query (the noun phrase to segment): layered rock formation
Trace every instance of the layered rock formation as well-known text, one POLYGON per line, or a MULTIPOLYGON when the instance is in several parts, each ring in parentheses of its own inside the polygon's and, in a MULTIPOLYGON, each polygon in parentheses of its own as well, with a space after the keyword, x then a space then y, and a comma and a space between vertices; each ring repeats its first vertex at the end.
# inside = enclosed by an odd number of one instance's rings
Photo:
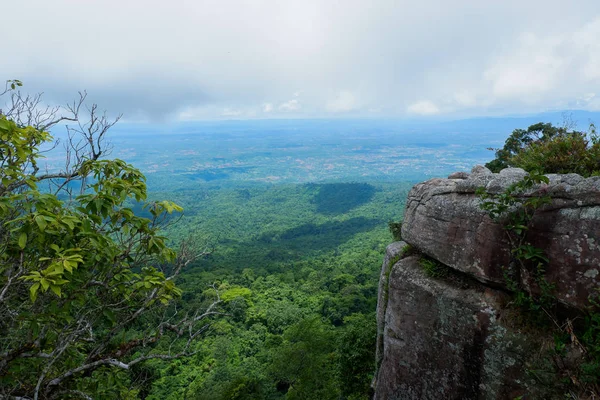
MULTIPOLYGON (((449 267, 452 274, 444 279, 434 279, 426 276, 416 257, 404 257, 402 253, 405 243, 395 243, 390 246, 382 269, 378 307, 378 368, 375 399, 511 399, 541 391, 525 374, 525 366, 532 355, 538 338, 522 333, 503 315, 507 289, 503 271, 511 263, 511 251, 503 225, 494 223, 480 207, 480 201, 474 191, 483 186, 490 193, 501 193, 511 184, 522 179, 526 173, 519 169, 507 169, 496 175, 478 165, 470 174, 460 173, 450 175, 448 179, 433 179, 415 186, 409 194, 402 228, 403 239, 413 248, 449 267)), ((571 307, 583 307, 600 284, 600 177, 586 179, 574 174, 564 175, 549 175, 550 184, 537 186, 522 196, 550 195, 552 201, 536 213, 527 238, 532 244, 544 250, 550 261, 546 268, 546 280, 555 285, 555 294, 560 301, 571 307)), ((535 279, 525 270, 521 275, 523 287, 533 292, 537 291, 535 279)))

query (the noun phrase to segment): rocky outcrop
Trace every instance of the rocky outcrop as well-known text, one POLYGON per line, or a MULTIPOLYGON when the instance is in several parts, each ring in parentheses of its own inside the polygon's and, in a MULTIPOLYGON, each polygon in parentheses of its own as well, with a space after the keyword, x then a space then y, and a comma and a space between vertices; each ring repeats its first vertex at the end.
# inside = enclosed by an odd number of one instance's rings
POLYGON ((407 257, 397 262, 393 267, 389 276, 388 299, 384 320, 379 322, 383 333, 383 355, 377 378, 375 400, 390 399, 404 400, 421 399, 511 399, 536 390, 523 376, 523 369, 534 341, 505 325, 500 317, 501 306, 507 295, 497 290, 483 288, 479 283, 466 283, 462 280, 435 280, 426 276, 416 257, 407 257))
MULTIPOLYGON (((480 207, 480 201, 475 192, 480 186, 492 193, 502 193, 509 185, 522 179, 526 173, 519 169, 507 169, 496 175, 478 165, 469 173, 454 173, 447 179, 433 179, 415 186, 409 194, 402 229, 402 237, 409 246, 447 266, 450 275, 441 279, 428 277, 420 266, 418 257, 403 255, 406 243, 400 242, 389 245, 381 274, 378 304, 378 370, 375 380, 375 399, 481 399, 552 398, 543 387, 537 387, 525 372, 544 335, 521 332, 506 314, 508 287, 502 270, 511 266, 511 249, 503 226, 492 221, 480 207)), ((600 288, 600 177, 585 179, 576 174, 564 175, 548 175, 549 183, 535 187, 522 196, 550 195, 552 201, 536 212, 527 239, 535 246, 543 249, 550 260, 545 272, 545 279, 555 285, 555 296, 568 307, 582 307, 588 303, 588 296, 600 288)), ((522 271, 520 284, 534 293, 537 289, 535 281, 528 271, 522 271)))
MULTIPOLYGON (((408 195, 402 231, 403 239, 424 253, 455 269, 469 274, 484 282, 504 286, 503 268, 508 268, 511 261, 511 250, 503 225, 494 223, 480 207, 480 201, 475 192, 481 186, 491 193, 501 193, 511 184, 523 178, 526 172, 515 168, 506 169, 497 174, 492 173, 484 167, 477 166, 469 176, 453 179, 433 179, 415 186, 408 195)), ((589 295, 593 293, 600 283, 600 177, 584 178, 576 174, 562 175, 548 175, 550 182, 536 187, 523 196, 549 195, 552 201, 535 214, 528 237, 531 244, 544 250, 550 261, 546 268, 546 280, 556 285, 556 295, 559 300, 569 305, 580 307, 587 303, 589 295)), ((534 279, 523 270, 523 284, 535 291, 534 279)))

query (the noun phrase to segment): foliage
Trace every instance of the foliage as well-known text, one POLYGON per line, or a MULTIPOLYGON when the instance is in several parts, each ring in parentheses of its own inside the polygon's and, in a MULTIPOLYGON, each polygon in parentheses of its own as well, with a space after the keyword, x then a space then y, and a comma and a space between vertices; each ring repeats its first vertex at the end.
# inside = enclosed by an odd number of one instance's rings
POLYGON ((434 259, 428 257, 422 254, 418 262, 423 269, 426 275, 432 278, 442 278, 446 277, 449 271, 449 268, 438 261, 434 259))
POLYGON ((389 220, 388 225, 389 230, 392 235, 394 241, 401 241, 402 239, 401 228, 402 230, 402 222, 398 222, 390 221, 389 220))
MULTIPOLYGON (((593 398, 599 389, 600 372, 600 315, 596 301, 591 298, 591 306, 582 322, 576 328, 570 319, 560 318, 557 306, 557 301, 553 294, 554 286, 545 279, 545 266, 549 261, 543 250, 531 245, 526 238, 536 211, 550 202, 550 198, 541 191, 532 194, 528 193, 535 185, 548 184, 548 177, 534 172, 526 176, 520 181, 509 186, 502 194, 488 194, 483 187, 478 190, 482 208, 495 221, 503 225, 511 248, 512 260, 510 265, 504 267, 503 273, 508 287, 514 293, 512 304, 519 309, 520 323, 538 329, 553 332, 554 346, 548 351, 543 351, 539 359, 529 366, 528 372, 534 379, 543 384, 554 393, 567 390, 575 399, 575 391, 591 393, 593 398), (521 281, 521 273, 526 267, 537 284, 538 290, 534 293, 530 289, 525 290, 521 281)), ((553 138, 554 143, 559 143, 564 137, 553 138)))
POLYGON ((493 172, 498 172, 502 169, 513 166, 511 160, 528 146, 536 142, 546 142, 559 135, 567 134, 567 130, 564 128, 556 127, 549 123, 543 123, 541 122, 530 126, 526 129, 515 129, 506 140, 502 149, 497 149, 495 155, 495 159, 485 165, 493 172))
POLYGON ((364 398, 372 391, 370 386, 373 378, 374 364, 374 359, 373 350, 376 346, 376 337, 377 333, 376 318, 374 314, 354 314, 344 318, 344 325, 338 338, 338 350, 339 358, 338 365, 340 384, 342 395, 349 399, 357 399, 364 398))
POLYGON ((286 330, 281 342, 276 342, 276 347, 271 354, 270 373, 275 380, 277 389, 286 393, 286 399, 337 399, 339 395, 339 390, 335 383, 335 339, 332 327, 317 317, 310 317, 293 325, 286 330))
MULTIPOLYGON (((130 386, 128 371, 143 361, 154 359, 172 359, 188 354, 192 341, 168 351, 159 351, 160 340, 169 336, 177 337, 190 332, 197 333, 204 314, 197 314, 191 319, 165 319, 156 324, 146 316, 158 313, 170 318, 168 305, 182 293, 173 280, 190 260, 176 256, 159 230, 167 214, 183 211, 177 204, 167 201, 148 202, 145 206, 152 215, 151 219, 136 216, 125 204, 129 200, 146 201, 145 177, 136 169, 122 160, 102 160, 102 137, 111 124, 95 116, 95 107, 91 108, 90 123, 77 125, 86 129, 83 142, 71 142, 72 157, 63 171, 40 173, 41 147, 52 141, 52 136, 43 129, 21 124, 19 116, 27 107, 11 112, 14 119, 0 114, 0 396, 18 396, 36 399, 82 397, 88 392, 106 398, 131 398, 137 391, 130 386), (73 194, 70 184, 76 181, 80 184, 80 194, 73 194), (39 189, 43 182, 48 189, 39 189)), ((42 118, 43 126, 51 126, 63 118, 52 121, 42 118)), ((20 87, 20 82, 14 80, 9 87, 20 87)), ((76 112, 70 120, 80 120, 76 112)))
POLYGON ((375 188, 371 184, 365 183, 331 183, 327 184, 316 185, 319 189, 313 200, 317 207, 317 212, 329 215, 333 215, 347 212, 361 205, 369 202, 372 198, 375 192, 375 188))
POLYGON ((409 244, 407 244, 401 248, 401 257, 406 257, 417 254, 419 253, 417 249, 413 246, 409 244))
POLYGON ((477 193, 481 200, 480 207, 487 212, 491 219, 503 226, 508 240, 512 256, 510 265, 504 267, 504 274, 508 287, 516 293, 515 301, 517 305, 539 314, 543 307, 550 307, 554 301, 551 293, 553 288, 544 278, 545 265, 549 262, 543 250, 532 245, 528 240, 527 234, 531 227, 532 222, 536 212, 539 208, 550 202, 550 197, 543 194, 525 196, 525 193, 540 184, 547 184, 549 181, 547 177, 537 172, 532 172, 519 181, 510 185, 501 194, 491 194, 486 192, 484 188, 478 188, 477 193), (534 298, 523 290, 521 283, 521 272, 527 268, 535 278, 540 290, 540 295, 534 298))
MULTIPOLYGON (((202 399, 248 399, 325 398, 368 399, 374 366, 375 308, 382 255, 389 239, 386 222, 396 217, 403 207, 403 195, 413 186, 409 182, 289 184, 235 183, 217 175, 225 172, 236 176, 255 173, 252 168, 244 169, 218 168, 190 184, 191 175, 179 174, 185 180, 176 182, 179 171, 148 175, 148 199, 128 197, 114 209, 130 209, 135 218, 153 220, 152 207, 165 197, 185 206, 185 216, 175 224, 163 212, 157 220, 156 231, 164 243, 183 244, 189 236, 197 238, 197 245, 185 245, 173 265, 155 255, 149 256, 145 265, 169 276, 180 264, 194 258, 177 278, 177 288, 183 290, 179 300, 175 294, 167 306, 155 301, 135 320, 120 326, 119 313, 115 326, 100 312, 93 315, 105 322, 105 330, 96 334, 95 341, 101 341, 106 333, 115 332, 104 352, 128 365, 129 369, 106 365, 77 373, 63 383, 56 397, 75 398, 90 394, 93 398, 202 399), (192 332, 203 337, 186 348, 190 335, 179 335, 189 318, 204 318, 217 310, 197 314, 218 300, 211 286, 214 282, 221 301, 218 321, 208 325, 200 319, 192 332), (189 356, 167 360, 157 358, 131 363, 142 356, 176 356, 180 354, 189 356), (215 248, 207 257, 196 258, 193 249, 215 248)), ((73 176, 56 195, 63 208, 78 210, 77 196, 95 194, 91 186, 99 181, 92 177, 73 176)), ((36 307, 56 295, 51 290, 38 289, 36 307)), ((48 195, 47 182, 53 182, 56 190, 67 178, 45 179, 41 192, 48 195)), ((144 142, 134 149, 145 157, 154 157, 149 145, 144 142)), ((97 292, 96 308, 106 299, 104 288, 93 286, 97 292)), ((125 246, 127 237, 116 231, 109 238, 125 246)), ((64 287, 58 300, 66 302, 71 289, 64 287)), ((46 123, 24 122, 20 126, 44 127, 46 123)), ((141 274, 141 265, 131 263, 132 273, 141 274)), ((137 165, 145 166, 148 160, 133 157, 137 165)), ((89 343, 85 342, 76 351, 85 352, 89 343)), ((115 145, 115 150, 125 158, 124 150, 115 145)), ((131 314, 140 308, 131 307, 124 310, 131 314)), ((54 158, 58 150, 49 153, 54 158)), ((74 365, 81 360, 71 359, 74 365)), ((24 286, 32 283, 19 281, 24 286)))
POLYGON ((531 189, 538 184, 545 184, 549 183, 548 178, 540 173, 535 172, 527 175, 521 180, 508 186, 501 194, 490 194, 482 187, 477 189, 477 194, 481 201, 480 206, 482 210, 486 211, 493 221, 503 224, 508 234, 512 251, 520 258, 537 260, 547 262, 546 258, 533 248, 526 241, 526 235, 537 209, 550 202, 550 197, 537 195, 525 197, 524 192, 531 189))
POLYGON ((540 123, 530 126, 527 130, 517 129, 507 139, 503 148, 496 151, 496 158, 485 165, 495 173, 506 167, 520 167, 530 172, 539 171, 546 173, 577 173, 583 176, 588 176, 600 173, 600 143, 594 124, 590 125, 590 132, 569 131, 565 128, 556 127, 548 123, 540 123))
POLYGON ((583 382, 594 387, 596 393, 600 392, 600 305, 597 301, 597 296, 590 298, 591 307, 585 318, 583 326, 580 330, 580 341, 587 354, 580 366, 580 377, 583 382))
MULTIPOLYGON (((399 189, 409 189, 409 183, 376 184, 373 200, 342 214, 333 215, 320 213, 313 199, 321 187, 314 185, 234 185, 207 190, 206 186, 170 193, 186 210, 190 216, 167 228, 168 237, 185 237, 191 234, 219 236, 214 244, 215 250, 210 256, 197 262, 181 275, 179 282, 184 292, 181 313, 194 306, 207 283, 218 281, 221 299, 230 298, 224 305, 227 315, 211 328, 201 346, 208 355, 191 361, 183 360, 176 371, 165 366, 158 369, 149 398, 156 399, 201 398, 229 399, 235 387, 248 398, 281 399, 294 396, 279 376, 270 372, 274 358, 290 333, 289 329, 302 321, 316 318, 315 327, 326 328, 331 341, 326 353, 332 360, 327 364, 331 371, 321 376, 323 389, 332 390, 344 399, 369 399, 376 347, 370 343, 370 334, 374 332, 378 282, 383 252, 390 240, 386 222, 402 209, 403 204, 397 193, 399 189)), ((310 376, 310 371, 297 370, 296 374, 310 376)), ((309 363, 302 368, 311 368, 309 363)))

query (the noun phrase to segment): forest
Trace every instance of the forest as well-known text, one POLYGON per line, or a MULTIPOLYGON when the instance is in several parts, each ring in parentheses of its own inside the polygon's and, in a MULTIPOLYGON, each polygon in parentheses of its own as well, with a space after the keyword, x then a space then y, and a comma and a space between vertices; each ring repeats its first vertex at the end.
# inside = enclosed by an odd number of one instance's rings
POLYGON ((23 105, 0 116, 3 172, 1 185, 2 255, 0 393, 24 398, 183 399, 369 399, 375 364, 377 282, 385 247, 394 240, 389 223, 401 221, 406 196, 413 184, 430 176, 441 176, 486 159, 487 147, 498 142, 493 131, 472 141, 468 131, 458 134, 448 127, 454 142, 439 135, 443 128, 432 126, 430 133, 414 137, 412 128, 395 126, 390 122, 295 121, 185 125, 163 135, 126 125, 122 128, 92 105, 83 112, 84 95, 69 109, 67 131, 54 114, 27 114, 28 98, 17 98, 23 105))
MULTIPOLYGON (((402 214, 403 202, 413 182, 330 180, 271 183, 202 175, 179 174, 189 183, 173 188, 173 174, 145 174, 127 161, 108 157, 113 143, 107 135, 115 123, 91 105, 84 118, 79 107, 86 100, 83 94, 78 105, 68 109, 77 126, 68 126, 60 148, 50 131, 60 131, 58 109, 39 115, 26 112, 29 98, 16 97, 17 107, 0 116, 2 178, 0 186, 1 254, 2 277, 0 292, 0 394, 35 399, 69 398, 224 399, 368 399, 374 370, 375 316, 378 277, 383 251, 392 238, 387 225, 402 214), (63 167, 51 169, 58 159, 66 163, 63 167)), ((21 84, 14 80, 8 91, 21 84)))
POLYGON ((201 306, 205 290, 217 282, 224 304, 225 315, 217 318, 201 345, 202 351, 196 356, 167 365, 154 363, 147 366, 145 389, 151 399, 172 398, 227 399, 276 398, 368 398, 374 365, 375 316, 378 276, 384 247, 393 240, 388 230, 388 220, 398 216, 410 184, 331 183, 221 189, 204 192, 188 191, 177 192, 173 199, 190 214, 168 228, 166 235, 174 240, 192 235, 214 250, 210 255, 191 266, 180 278, 183 308, 201 306))

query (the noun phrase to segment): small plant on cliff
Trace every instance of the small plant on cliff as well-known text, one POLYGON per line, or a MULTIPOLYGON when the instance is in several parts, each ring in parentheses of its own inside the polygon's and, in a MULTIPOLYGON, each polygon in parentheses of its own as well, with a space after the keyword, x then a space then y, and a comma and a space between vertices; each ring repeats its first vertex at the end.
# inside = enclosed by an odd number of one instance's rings
POLYGON ((534 172, 526 176, 522 180, 512 184, 500 194, 490 194, 483 188, 479 188, 476 193, 481 200, 481 208, 486 211, 492 220, 503 225, 505 230, 512 254, 511 264, 505 272, 506 277, 518 283, 520 279, 520 270, 533 267, 533 275, 537 277, 541 289, 549 287, 543 280, 544 267, 548 260, 542 249, 533 246, 527 239, 527 234, 530 228, 534 215, 539 208, 550 202, 550 197, 542 193, 525 196, 525 192, 532 189, 536 185, 549 183, 548 178, 540 173, 534 172))
POLYGON ((489 194, 482 187, 476 192, 482 201, 481 206, 494 221, 503 225, 511 248, 512 258, 510 265, 505 267, 503 272, 508 288, 514 292, 513 304, 518 307, 525 323, 539 328, 553 330, 554 342, 549 351, 545 353, 537 366, 529 369, 531 376, 559 390, 568 390, 571 394, 570 398, 578 398, 575 392, 586 393, 587 398, 596 398, 600 388, 600 315, 597 311, 600 305, 594 299, 590 299, 591 306, 582 322, 575 328, 571 320, 567 319, 562 323, 555 309, 557 301, 553 294, 554 286, 545 279, 545 268, 549 261, 543 250, 532 245, 528 240, 527 235, 537 210, 550 202, 550 197, 541 190, 531 193, 534 187, 548 182, 548 178, 538 173, 531 173, 522 180, 510 186, 501 194, 489 194), (538 289, 535 294, 525 290, 521 278, 525 268, 534 279, 538 289))
POLYGON ((402 239, 401 231, 402 227, 402 222, 389 221, 388 224, 389 230, 393 237, 394 241, 401 241, 402 239))
POLYGON ((550 197, 543 192, 543 187, 535 193, 526 193, 538 185, 547 184, 550 180, 539 172, 532 172, 521 180, 512 184, 499 194, 490 194, 483 188, 479 188, 476 192, 481 200, 481 208, 486 211, 493 221, 503 225, 512 255, 510 264, 503 267, 503 274, 508 288, 515 293, 513 304, 520 308, 529 321, 537 325, 547 322, 550 309, 554 307, 556 301, 552 293, 554 286, 545 279, 545 270, 548 260, 543 250, 531 244, 528 240, 528 233, 537 209, 550 202, 550 197), (536 296, 524 289, 522 278, 524 271, 528 272, 538 286, 536 296))
POLYGON ((407 257, 413 255, 418 254, 418 250, 414 247, 409 244, 406 244, 401 250, 401 257, 407 257))
POLYGON ((432 278, 443 278, 447 276, 449 271, 448 267, 433 259, 422 255, 419 261, 420 266, 422 267, 426 275, 432 278))

